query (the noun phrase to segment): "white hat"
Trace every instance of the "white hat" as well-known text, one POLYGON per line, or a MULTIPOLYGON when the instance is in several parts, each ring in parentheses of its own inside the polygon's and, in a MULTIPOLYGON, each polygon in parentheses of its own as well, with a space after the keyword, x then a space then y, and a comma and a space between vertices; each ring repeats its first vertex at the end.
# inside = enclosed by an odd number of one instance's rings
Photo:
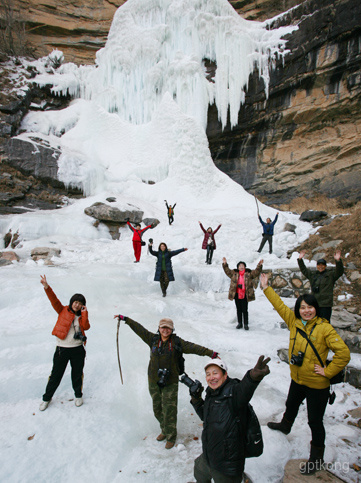
POLYGON ((228 371, 226 363, 221 360, 217 358, 213 359, 212 359, 205 365, 204 369, 206 370, 210 365, 214 365, 218 366, 222 369, 227 372, 228 371))

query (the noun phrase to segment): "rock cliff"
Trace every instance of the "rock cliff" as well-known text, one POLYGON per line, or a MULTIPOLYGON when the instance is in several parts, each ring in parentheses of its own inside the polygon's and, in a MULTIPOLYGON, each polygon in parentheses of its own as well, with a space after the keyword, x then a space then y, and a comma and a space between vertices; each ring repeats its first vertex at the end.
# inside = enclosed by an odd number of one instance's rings
POLYGON ((319 194, 338 199, 345 203, 353 203, 361 198, 360 142, 361 60, 360 28, 361 8, 360 0, 341 0, 333 2, 324 0, 310 0, 289 11, 288 14, 273 22, 272 26, 298 24, 298 30, 291 34, 287 46, 290 51, 283 64, 279 61, 271 76, 269 98, 265 97, 261 82, 256 74, 251 77, 245 103, 240 111, 238 126, 232 131, 228 126, 223 132, 217 119, 218 114, 213 106, 209 110, 208 136, 213 159, 218 167, 251 192, 270 204, 283 204, 302 195, 309 197, 319 194))

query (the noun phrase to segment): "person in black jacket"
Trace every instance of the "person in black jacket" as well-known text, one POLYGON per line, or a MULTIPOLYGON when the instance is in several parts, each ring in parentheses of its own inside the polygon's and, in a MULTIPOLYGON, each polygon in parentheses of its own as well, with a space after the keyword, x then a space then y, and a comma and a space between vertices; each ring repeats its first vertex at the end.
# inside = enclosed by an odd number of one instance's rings
POLYGON ((161 288, 163 296, 164 298, 166 295, 166 291, 170 281, 175 281, 174 277, 171 259, 172 257, 177 255, 180 253, 188 250, 188 248, 183 248, 178 250, 170 251, 164 242, 160 243, 158 251, 154 251, 152 247, 153 243, 154 242, 150 242, 148 247, 150 252, 153 256, 157 257, 156 268, 155 274, 154 281, 159 281, 161 288))
POLYGON ((202 445, 203 454, 195 460, 194 471, 195 480, 199 483, 209 483, 212 479, 217 483, 242 482, 245 462, 245 440, 247 421, 247 412, 248 404, 260 382, 270 371, 267 365, 271 358, 265 358, 262 354, 259 358, 255 367, 247 372, 242 380, 228 378, 226 363, 219 359, 210 360, 205 367, 207 386, 205 399, 201 399, 201 390, 197 395, 190 390, 192 404, 199 417, 203 420, 202 445), (239 422, 235 419, 239 417, 239 422))

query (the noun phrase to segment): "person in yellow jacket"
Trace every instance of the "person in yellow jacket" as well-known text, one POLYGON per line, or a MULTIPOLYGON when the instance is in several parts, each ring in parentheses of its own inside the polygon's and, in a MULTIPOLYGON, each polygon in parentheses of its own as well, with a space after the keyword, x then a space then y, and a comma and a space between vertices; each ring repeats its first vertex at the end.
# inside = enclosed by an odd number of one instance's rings
POLYGON ((301 295, 296 301, 294 311, 285 305, 280 298, 268 284, 268 278, 267 274, 261 274, 260 285, 268 299, 287 325, 290 331, 289 358, 290 362, 291 382, 286 403, 286 410, 280 423, 269 422, 267 427, 288 434, 291 430, 293 423, 297 416, 300 405, 306 399, 307 404, 308 422, 312 435, 311 448, 309 460, 300 469, 301 473, 309 475, 323 468, 323 458, 325 446, 325 429, 323 423, 323 418, 329 398, 330 379, 340 372, 348 363, 350 359, 350 352, 343 340, 327 320, 319 317, 319 306, 315 297, 311 294, 301 295), (308 339, 312 342, 323 362, 322 368, 314 351, 302 333, 307 335, 308 339), (329 350, 335 353, 331 362, 326 368, 326 361, 329 350))

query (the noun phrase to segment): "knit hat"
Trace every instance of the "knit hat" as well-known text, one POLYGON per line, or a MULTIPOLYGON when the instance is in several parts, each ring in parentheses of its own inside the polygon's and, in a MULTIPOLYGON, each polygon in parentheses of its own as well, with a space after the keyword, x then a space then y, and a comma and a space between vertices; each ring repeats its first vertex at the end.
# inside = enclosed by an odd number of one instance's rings
POLYGON ((326 266, 327 266, 327 263, 325 259, 321 258, 322 259, 317 260, 317 266, 318 264, 322 264, 326 266))
POLYGON ((212 359, 205 365, 204 369, 206 370, 208 366, 214 365, 218 366, 222 369, 227 372, 228 371, 226 363, 219 359, 212 359))
POLYGON ((164 318, 159 321, 159 328, 163 328, 166 327, 170 329, 174 330, 174 325, 173 321, 169 318, 164 318))

